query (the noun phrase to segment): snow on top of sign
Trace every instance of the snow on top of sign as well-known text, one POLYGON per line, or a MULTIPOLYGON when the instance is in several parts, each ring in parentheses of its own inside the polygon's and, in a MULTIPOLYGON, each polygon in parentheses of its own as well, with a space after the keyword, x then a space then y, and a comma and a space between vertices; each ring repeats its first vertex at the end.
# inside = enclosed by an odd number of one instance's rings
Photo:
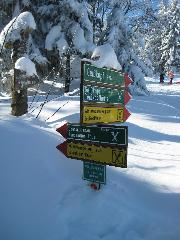
POLYGON ((13 42, 18 39, 22 39, 21 38, 20 34, 21 30, 24 30, 28 28, 32 29, 36 29, 36 24, 33 15, 29 12, 27 11, 20 14, 20 15, 12 19, 4 28, 0 34, 0 48, 2 48, 5 42, 13 42))
POLYGON ((15 64, 15 69, 18 69, 25 72, 27 76, 34 76, 34 75, 38 76, 36 71, 35 64, 26 56, 24 57, 22 57, 17 60, 15 64))
POLYGON ((117 57, 115 53, 113 48, 112 48, 110 44, 105 44, 100 46, 99 46, 95 48, 93 53, 91 57, 91 59, 98 58, 98 60, 92 61, 93 64, 98 67, 106 67, 115 69, 120 70, 122 69, 120 64, 119 63, 117 59, 117 57))

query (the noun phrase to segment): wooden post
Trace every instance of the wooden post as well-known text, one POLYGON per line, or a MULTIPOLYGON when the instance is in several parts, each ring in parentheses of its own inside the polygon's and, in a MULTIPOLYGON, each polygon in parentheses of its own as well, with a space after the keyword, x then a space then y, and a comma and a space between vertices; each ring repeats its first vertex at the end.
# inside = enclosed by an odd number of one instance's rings
POLYGON ((25 30, 22 32, 21 33, 21 40, 18 40, 14 42, 13 47, 13 53, 12 57, 14 66, 14 75, 12 89, 11 88, 12 93, 11 114, 15 116, 20 116, 27 113, 28 111, 28 104, 27 91, 27 87, 25 87, 18 83, 19 82, 21 82, 22 75, 20 71, 16 69, 15 68, 15 62, 27 52, 27 51, 26 47, 29 36, 29 32, 25 30))

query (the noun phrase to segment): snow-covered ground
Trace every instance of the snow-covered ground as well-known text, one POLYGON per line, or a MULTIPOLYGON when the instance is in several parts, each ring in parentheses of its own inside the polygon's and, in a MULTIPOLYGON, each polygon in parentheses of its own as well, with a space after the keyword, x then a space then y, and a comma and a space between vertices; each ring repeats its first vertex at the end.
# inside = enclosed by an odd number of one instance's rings
MULTIPOLYGON (((150 96, 137 96, 132 99, 127 106, 132 114, 124 125, 129 125, 128 169, 124 169, 107 166, 107 184, 99 191, 94 191, 89 188, 86 181, 82 180, 82 161, 68 159, 56 149, 57 145, 65 140, 54 130, 66 121, 73 122, 79 122, 79 96, 64 96, 56 98, 46 104, 38 118, 35 118, 40 108, 20 118, 10 116, 10 100, 6 97, 0 97, 0 211, 0 239, 5 240, 119 240, 180 240, 180 234, 180 114, 180 84, 167 85, 169 84, 159 85, 157 80, 148 78, 147 86, 150 91, 150 96), (61 105, 62 109, 46 122, 44 121, 53 114, 61 105)), ((32 104, 39 106, 40 102, 32 104)), ((174 81, 180 81, 179 77, 174 81)))

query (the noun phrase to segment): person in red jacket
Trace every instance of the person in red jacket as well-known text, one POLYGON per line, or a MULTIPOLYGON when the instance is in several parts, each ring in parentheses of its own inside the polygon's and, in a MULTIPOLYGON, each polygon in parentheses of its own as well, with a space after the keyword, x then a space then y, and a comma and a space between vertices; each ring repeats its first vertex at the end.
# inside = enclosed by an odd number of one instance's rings
POLYGON ((172 70, 171 69, 168 73, 168 76, 170 80, 169 84, 172 84, 172 81, 174 77, 174 74, 172 70))

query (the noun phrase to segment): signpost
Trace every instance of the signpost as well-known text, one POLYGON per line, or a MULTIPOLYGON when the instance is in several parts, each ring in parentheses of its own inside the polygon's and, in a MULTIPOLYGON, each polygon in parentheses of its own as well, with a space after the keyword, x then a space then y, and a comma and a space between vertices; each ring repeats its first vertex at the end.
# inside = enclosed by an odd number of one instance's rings
POLYGON ((111 126, 105 125, 83 125, 71 123, 66 123, 62 126, 60 127, 55 131, 59 132, 62 136, 68 140, 77 141, 96 143, 106 144, 110 145, 114 145, 127 146, 128 144, 128 127, 126 126, 119 126, 109 125, 111 126))
POLYGON ((80 124, 71 123, 67 123, 56 130, 67 140, 56 147, 56 148, 69 158, 83 161, 83 179, 93 182, 89 185, 94 189, 98 190, 100 188, 100 184, 106 184, 106 165, 124 168, 127 168, 127 157, 128 135, 128 127, 124 126, 104 125, 104 123, 122 123, 126 121, 130 115, 129 111, 127 110, 125 106, 129 101, 131 97, 127 90, 128 85, 132 82, 128 75, 129 74, 123 74, 113 69, 99 68, 87 62, 82 62, 81 69, 80 101, 80 124))

